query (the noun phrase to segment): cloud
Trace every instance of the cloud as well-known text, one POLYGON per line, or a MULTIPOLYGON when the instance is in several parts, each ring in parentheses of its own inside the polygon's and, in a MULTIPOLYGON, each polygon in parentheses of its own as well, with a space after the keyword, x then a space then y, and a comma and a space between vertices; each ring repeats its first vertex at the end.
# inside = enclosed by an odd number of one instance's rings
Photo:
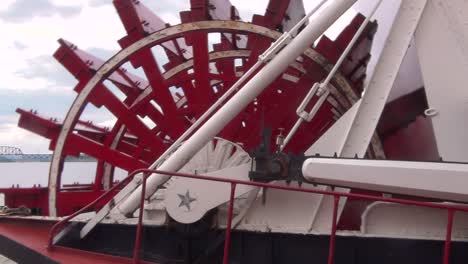
POLYGON ((15 40, 14 42, 13 40, 13 48, 18 49, 16 50, 22 51, 26 49, 27 47, 28 46, 19 41, 15 40))
POLYGON ((48 150, 49 140, 41 137, 21 128, 17 127, 17 116, 9 116, 7 117, 3 117, 2 120, 11 119, 7 122, 0 121, 0 145, 18 147, 22 149, 23 153, 51 153, 48 150))
POLYGON ((172 25, 180 23, 179 12, 184 11, 190 10, 190 5, 189 1, 163 0, 159 0, 155 1, 151 0, 143 0, 142 3, 156 14, 166 22, 172 24, 172 25))
POLYGON ((75 79, 50 55, 41 55, 27 60, 27 67, 17 70, 15 73, 18 77, 27 79, 31 79, 42 78, 49 81, 49 85, 64 87, 73 87, 76 83, 75 79))
POLYGON ((94 7, 98 7, 106 5, 112 5, 112 0, 90 0, 89 2, 89 6, 94 7))
POLYGON ((7 22, 16 23, 21 23, 30 20, 34 17, 47 17, 55 15, 58 15, 65 18, 78 15, 81 12, 82 6, 77 6, 59 5, 54 3, 47 0, 18 0, 10 5, 6 10, 0 11, 0 19, 7 22))
POLYGON ((116 54, 119 50, 110 49, 106 49, 97 47, 91 47, 85 50, 87 52, 105 61, 109 59, 116 54))
POLYGON ((247 21, 251 21, 253 14, 264 15, 265 11, 269 1, 267 0, 261 0, 249 1, 248 5, 245 4, 245 0, 231 0, 231 4, 235 6, 239 12, 242 19, 242 20, 247 21))

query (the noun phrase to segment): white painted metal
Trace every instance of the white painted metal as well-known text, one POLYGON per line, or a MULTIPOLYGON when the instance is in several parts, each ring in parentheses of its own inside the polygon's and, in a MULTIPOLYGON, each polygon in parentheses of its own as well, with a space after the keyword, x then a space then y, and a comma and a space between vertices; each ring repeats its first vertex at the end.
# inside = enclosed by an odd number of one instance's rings
MULTIPOLYGON (((184 165, 189 159, 194 154, 208 142, 249 103, 257 96, 278 76, 301 54, 340 16, 354 4, 355 0, 338 0, 331 3, 307 26, 275 57, 257 74, 230 100, 216 113, 188 140, 172 155, 161 165, 160 169, 167 171, 175 171, 184 165)), ((130 197, 118 206, 120 210, 124 215, 134 211, 138 206, 139 197, 141 196, 141 189, 139 188, 129 196, 130 197)), ((147 194, 151 195, 157 190, 158 186, 166 181, 170 177, 155 174, 148 177, 147 194)))
POLYGON ((323 156, 332 156, 336 154, 339 155, 345 140, 347 131, 349 131, 354 118, 359 108, 361 101, 359 100, 338 120, 333 125, 333 126, 326 131, 309 149, 305 151, 305 155, 308 156, 319 154, 323 156))
POLYGON ((367 26, 370 20, 377 10, 381 4, 383 0, 379 0, 375 5, 370 14, 360 26, 358 30, 353 37, 324 81, 319 84, 315 83, 310 90, 296 111, 299 118, 289 132, 279 150, 283 150, 290 140, 298 130, 303 121, 310 122, 317 113, 327 98, 330 93, 328 86, 330 82, 339 69, 351 50, 355 45, 356 42, 360 37, 362 33, 367 26), (307 106, 312 98, 316 93, 319 98, 315 104, 310 112, 305 111, 306 106, 307 106))
MULTIPOLYGON (((344 144, 345 136, 350 127, 354 117, 359 107, 361 101, 358 101, 317 141, 304 153, 308 156, 318 154, 326 156, 340 155, 340 150, 344 144)), ((324 233, 330 230, 330 222, 332 199, 322 195, 317 195, 310 198, 310 209, 313 213, 309 223, 310 229, 315 232, 324 233)), ((318 185, 316 188, 323 190, 329 189, 329 186, 318 185)), ((340 201, 338 212, 340 216, 344 203, 340 201)))
MULTIPOLYGON (((203 181, 192 179, 173 177, 174 182, 168 183, 168 188, 165 194, 165 198, 166 210, 172 218, 181 223, 193 223, 199 220, 210 210, 230 200, 230 184, 210 181, 203 181), (182 202, 180 195, 183 196, 188 193, 190 198, 194 199, 189 206, 185 206, 182 202)), ((250 169, 250 163, 249 163, 205 174, 215 177, 235 179, 249 181, 248 172, 250 169)), ((258 188, 252 186, 242 185, 237 185, 235 196, 236 198, 258 188)))
MULTIPOLYGON (((111 186, 112 182, 113 169, 114 167, 109 163, 104 163, 103 168, 102 184, 104 190, 108 190, 111 186)), ((125 125, 121 125, 114 139, 110 145, 109 147, 112 149, 116 149, 118 144, 123 136, 126 130, 126 129, 125 125)))
MULTIPOLYGON (((415 42, 413 38, 407 51, 404 59, 400 67, 398 75, 393 87, 389 95, 387 103, 413 92, 420 88, 424 87, 424 84, 420 68, 415 42)), ((380 23, 379 28, 380 30, 380 23)))
MULTIPOLYGON (((328 234, 330 230, 330 212, 325 208, 321 208, 322 200, 325 196, 316 194, 307 194, 268 189, 265 195, 266 199, 264 204, 261 198, 256 200, 241 223, 238 228, 245 230, 300 233, 302 234, 311 233, 315 233, 328 234)), ((332 156, 336 151, 340 149, 342 143, 338 139, 344 138, 344 133, 346 133, 359 106, 359 101, 347 112, 327 131, 326 135, 318 140, 305 154, 312 155, 319 153, 332 156)), ((304 184, 303 186, 309 188, 316 188, 320 190, 325 190, 328 186, 314 186, 310 184, 304 184)), ((283 185, 286 183, 278 182, 277 184, 283 185)))
MULTIPOLYGON (((315 216, 315 202, 322 195, 286 191, 282 190, 268 189, 252 204, 250 209, 239 226, 238 229, 266 232, 293 233, 308 234, 317 230, 311 230, 311 224, 315 216)), ((281 186, 287 185, 284 181, 274 183, 281 186)), ((303 187, 308 188, 314 188, 311 184, 304 184, 303 187)), ((297 186, 297 183, 292 183, 291 186, 297 186)), ((324 233, 329 233, 330 230, 324 230, 324 233)))
POLYGON ((0 255, 0 264, 15 264, 18 263, 2 255, 0 255))
MULTIPOLYGON (((377 237, 388 237, 410 239, 420 239, 445 240, 446 236, 447 211, 434 208, 428 208, 388 203, 380 202, 376 202, 369 206, 363 214, 362 218, 361 231, 363 235, 377 237)), ((454 216, 452 231, 452 241, 468 241, 468 213, 464 212, 457 212, 454 216)))
POLYGON ((428 102, 430 109, 429 113, 431 117, 438 149, 440 155, 444 160, 466 162, 468 161, 468 125, 466 121, 468 114, 468 91, 467 87, 468 75, 468 2, 464 0, 432 0, 427 6, 420 24, 417 29, 415 39, 428 102))
POLYGON ((365 90, 359 109, 355 117, 342 149, 340 157, 352 157, 356 154, 362 158, 366 152, 377 124, 397 75, 407 50, 423 12, 426 4, 428 0, 412 0, 410 1, 404 0, 401 5, 396 18, 373 75, 368 86, 365 90))
MULTIPOLYGON (((174 219, 183 223, 192 223, 198 220, 207 212, 213 208, 225 203, 229 200, 230 184, 192 179, 181 177, 172 177, 165 185, 166 189, 163 202, 169 214, 174 219), (189 192, 190 197, 195 199, 190 206, 180 206, 181 199, 179 195, 184 195, 189 192)), ((190 161, 181 168, 179 172, 194 173, 198 173, 215 177, 248 180, 248 172, 251 166, 251 157, 240 146, 220 138, 216 138, 216 140, 210 142, 193 156, 190 161)), ((236 190, 236 197, 241 195, 256 188, 240 185, 236 190)))
MULTIPOLYGON (((407 47, 410 42, 424 8, 426 1, 422 0, 408 1, 404 0, 401 4, 394 23, 373 74, 372 78, 361 100, 352 108, 328 131, 305 153, 312 154, 318 153, 324 155, 332 155, 336 154, 341 157, 352 157, 356 154, 361 157, 365 154, 374 133, 376 126, 405 54, 407 47)), ((330 223, 329 218, 331 217, 333 205, 333 198, 329 197, 324 197, 319 200, 319 205, 315 209, 317 213, 312 226, 313 230, 320 232, 324 232, 330 229, 330 223)), ((340 199, 338 214, 340 215, 346 201, 346 199, 340 199)), ((337 191, 346 192, 350 190, 343 188, 337 188, 337 191)))
POLYGON ((322 184, 372 190, 387 193, 393 193, 439 199, 444 200, 468 202, 468 191, 466 187, 468 184, 468 164, 432 162, 421 162, 378 160, 350 159, 324 158, 308 158, 303 165, 303 175, 308 180, 322 184))

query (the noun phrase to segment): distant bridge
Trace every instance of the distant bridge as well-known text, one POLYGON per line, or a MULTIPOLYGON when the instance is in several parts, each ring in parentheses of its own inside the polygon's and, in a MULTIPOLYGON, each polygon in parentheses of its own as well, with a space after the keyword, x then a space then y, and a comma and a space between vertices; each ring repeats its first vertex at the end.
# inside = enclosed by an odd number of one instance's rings
POLYGON ((0 155, 23 155, 23 153, 21 149, 16 147, 8 146, 0 146, 0 155))

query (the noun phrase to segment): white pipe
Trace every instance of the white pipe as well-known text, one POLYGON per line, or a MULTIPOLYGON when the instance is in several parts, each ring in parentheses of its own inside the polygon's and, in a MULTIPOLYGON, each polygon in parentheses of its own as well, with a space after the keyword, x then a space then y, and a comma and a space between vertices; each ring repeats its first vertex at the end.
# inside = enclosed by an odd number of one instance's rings
MULTIPOLYGON (((197 131, 159 167, 160 170, 167 171, 176 171, 189 161, 191 157, 210 141, 216 135, 238 114, 288 67, 293 62, 309 47, 344 13, 358 0, 336 0, 324 8, 322 12, 308 25, 276 56, 261 70, 234 96, 197 131)), ((138 206, 141 194, 141 186, 131 194, 118 208, 122 214, 126 215, 134 212, 138 206)), ((154 174, 148 177, 146 193, 150 196, 157 190, 158 186, 166 181, 170 177, 158 174, 154 174)))
POLYGON ((326 158, 309 158, 304 163, 302 167, 302 173, 306 179, 315 183, 320 184, 353 188, 377 191, 387 193, 394 193, 406 195, 433 198, 452 201, 468 202, 468 192, 466 188, 468 184, 468 165, 461 163, 425 162, 382 160, 348 159, 326 158))
POLYGON ((236 91, 237 91, 242 84, 262 65, 262 61, 258 61, 239 79, 236 82, 231 88, 227 91, 201 116, 166 150, 149 168, 154 169, 158 167, 162 163, 182 142, 184 140, 197 128, 221 105, 224 101, 236 91))

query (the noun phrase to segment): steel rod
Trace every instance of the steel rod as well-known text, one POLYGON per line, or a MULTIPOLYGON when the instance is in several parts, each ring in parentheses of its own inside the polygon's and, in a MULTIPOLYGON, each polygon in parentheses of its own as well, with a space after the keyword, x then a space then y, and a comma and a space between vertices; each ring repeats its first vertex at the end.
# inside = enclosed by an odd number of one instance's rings
POLYGON ((134 250, 133 261, 134 264, 138 264, 140 261, 140 254, 141 240, 142 226, 142 222, 144 207, 146 185, 146 182, 148 177, 148 173, 143 173, 142 178, 143 176, 142 183, 142 191, 141 195, 140 204, 136 234, 134 250))
POLYGON ((236 183, 231 183, 231 188, 229 204, 229 208, 227 222, 225 237, 224 250, 223 260, 223 264, 228 264, 229 260, 230 243, 231 239, 232 220, 233 214, 234 202, 236 186, 236 183))
POLYGON ((334 195, 333 211, 332 216, 332 223, 330 236, 329 247, 328 264, 333 264, 334 262, 335 245, 336 241, 337 218, 337 214, 339 201, 340 197, 339 195, 334 195))
POLYGON ((304 119, 302 118, 298 118, 296 122, 289 132, 284 140, 282 146, 281 144, 280 151, 282 152, 286 146, 295 134, 301 125, 304 121, 304 119))
POLYGON ((455 211, 456 210, 450 209, 448 211, 448 215, 446 233, 446 238, 444 247, 444 251, 443 264, 449 264, 450 262, 450 254, 451 238, 453 222, 455 211))

